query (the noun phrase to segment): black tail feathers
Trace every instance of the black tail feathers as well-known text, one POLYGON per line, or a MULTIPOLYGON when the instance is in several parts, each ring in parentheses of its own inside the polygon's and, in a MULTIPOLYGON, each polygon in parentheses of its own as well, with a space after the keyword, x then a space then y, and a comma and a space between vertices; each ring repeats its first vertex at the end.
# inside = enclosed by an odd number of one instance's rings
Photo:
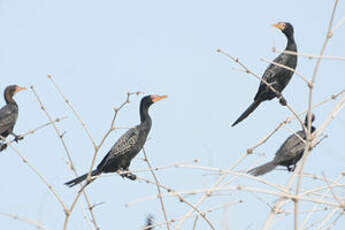
MULTIPOLYGON (((66 186, 71 187, 72 187, 80 183, 86 179, 88 174, 88 173, 85 174, 72 180, 65 183, 66 186)), ((93 170, 91 174, 91 176, 96 176, 100 174, 100 172, 96 169, 97 170, 93 170)))
POLYGON ((269 162, 264 164, 260 166, 255 168, 248 171, 248 173, 254 176, 259 176, 267 173, 273 170, 276 166, 276 164, 272 161, 269 162))
POLYGON ((249 115, 260 105, 261 101, 262 100, 255 100, 242 114, 232 125, 233 126, 234 126, 243 120, 249 115))

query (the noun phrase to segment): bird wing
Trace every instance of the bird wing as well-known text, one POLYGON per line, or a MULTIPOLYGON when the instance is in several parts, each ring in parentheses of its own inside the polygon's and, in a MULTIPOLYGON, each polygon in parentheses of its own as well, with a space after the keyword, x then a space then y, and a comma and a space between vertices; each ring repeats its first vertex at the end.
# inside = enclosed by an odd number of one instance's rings
MULTIPOLYGON (((273 98, 272 95, 276 95, 270 90, 266 83, 270 84, 271 86, 279 91, 281 91, 279 86, 281 83, 280 84, 281 79, 278 79, 282 72, 287 71, 285 68, 280 67, 274 64, 270 64, 263 74, 262 78, 265 82, 261 81, 260 84, 258 91, 254 99, 255 100, 261 99, 261 98, 265 100, 268 95, 269 98, 273 98)), ((287 61, 284 55, 285 54, 281 54, 273 60, 273 62, 281 64, 286 65, 286 61, 287 61)))
POLYGON ((273 88, 277 81, 276 76, 279 71, 278 66, 273 65, 271 64, 265 71, 262 77, 263 81, 260 82, 260 85, 256 95, 254 98, 254 100, 258 100, 259 99, 269 92, 271 92, 271 91, 267 85, 266 83, 270 84, 273 88))
POLYGON ((0 109, 0 134, 1 134, 7 131, 11 131, 16 121, 17 117, 17 115, 13 109, 12 109, 7 105, 0 109))
POLYGON ((129 129, 126 133, 122 135, 119 139, 114 145, 110 151, 113 156, 117 155, 117 156, 125 154, 133 148, 137 142, 139 137, 139 131, 136 127, 132 127, 134 128, 129 129))
POLYGON ((110 164, 111 161, 116 160, 120 157, 125 155, 130 152, 134 150, 132 149, 135 148, 135 144, 137 143, 139 136, 139 131, 136 127, 132 127, 134 128, 129 129, 126 133, 122 135, 109 151, 107 154, 100 163, 98 167, 96 167, 100 169, 104 167, 105 165, 110 164))
POLYGON ((294 159, 296 157, 302 152, 303 152, 305 147, 305 143, 301 140, 301 138, 305 140, 306 138, 304 132, 305 131, 299 131, 299 132, 292 134, 281 146, 277 152, 275 157, 274 160, 276 162, 282 162, 288 160, 294 159))

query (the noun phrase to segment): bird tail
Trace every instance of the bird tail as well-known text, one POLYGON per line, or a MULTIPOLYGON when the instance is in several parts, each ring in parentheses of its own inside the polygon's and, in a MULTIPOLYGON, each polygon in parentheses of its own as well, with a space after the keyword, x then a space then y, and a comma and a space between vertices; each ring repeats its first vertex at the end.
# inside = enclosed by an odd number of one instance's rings
POLYGON ((276 166, 273 161, 271 161, 269 162, 264 164, 260 166, 255 168, 248 171, 248 173, 254 176, 259 176, 267 173, 273 170, 276 166))
POLYGON ((243 120, 250 114, 260 105, 261 101, 259 100, 254 100, 254 101, 242 114, 232 125, 232 127, 234 126, 243 120))
MULTIPOLYGON (((72 187, 80 183, 86 179, 88 175, 88 173, 85 174, 72 180, 65 183, 66 186, 71 187, 72 187)), ((100 174, 100 172, 96 169, 97 170, 93 170, 91 174, 91 176, 96 176, 100 174)))

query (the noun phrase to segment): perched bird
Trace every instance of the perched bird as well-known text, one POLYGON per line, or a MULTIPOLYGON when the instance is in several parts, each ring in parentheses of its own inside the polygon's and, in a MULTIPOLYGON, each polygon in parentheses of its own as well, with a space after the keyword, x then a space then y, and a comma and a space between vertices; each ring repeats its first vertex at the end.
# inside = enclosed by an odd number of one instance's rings
MULTIPOLYGON (((282 92, 289 82, 293 74, 293 72, 285 68, 272 64, 270 64, 263 74, 262 79, 272 86, 274 89, 280 93, 282 92)), ((269 88, 265 83, 261 81, 259 88, 254 98, 254 102, 247 108, 247 110, 231 125, 234 126, 246 118, 250 114, 259 106, 261 102, 268 100, 272 100, 273 98, 277 97, 276 93, 269 88)), ((292 51, 297 52, 297 47, 294 38, 294 32, 293 27, 290 23, 286 22, 281 22, 272 26, 280 29, 284 33, 287 38, 287 43, 285 51, 292 51)), ((289 54, 283 52, 277 57, 273 61, 273 62, 289 67, 294 70, 295 70, 297 63, 297 55, 293 55, 289 54)), ((287 104, 284 99, 279 101, 283 105, 287 104)))
MULTIPOLYGON (((14 99, 13 98, 14 95, 20 91, 25 90, 25 88, 17 86, 18 85, 11 85, 7 87, 6 88, 4 92, 4 96, 6 103, 6 105, 1 108, 0 111, 0 135, 4 138, 5 138, 10 134, 14 136, 16 143, 19 140, 23 139, 23 137, 15 134, 13 131, 14 126, 16 122, 18 115, 18 106, 14 99)), ((0 151, 6 149, 7 145, 8 144, 0 144, 0 151)))
MULTIPOLYGON (((272 161, 250 170, 247 172, 255 176, 266 174, 268 172, 272 171, 275 167, 279 165, 286 166, 288 171, 290 172, 295 170, 297 162, 301 159, 305 150, 306 145, 304 141, 306 140, 306 133, 302 130, 297 132, 288 137, 288 138, 281 146, 276 153, 275 157, 272 161), (301 138, 304 140, 302 142, 301 138)), ((311 126, 311 133, 315 132, 315 127, 311 126)), ((315 120, 315 116, 312 115, 311 123, 315 120)), ((307 120, 307 115, 305 121, 306 128, 308 123, 307 120)))
MULTIPOLYGON (((157 102, 162 99, 167 98, 167 96, 148 95, 148 96, 143 97, 140 103, 140 115, 141 123, 138 125, 130 129, 124 134, 118 140, 99 164, 96 169, 92 171, 91 176, 95 176, 104 173, 117 172, 115 171, 123 170, 128 171, 131 161, 140 151, 143 147, 152 125, 152 121, 150 116, 148 112, 149 108, 153 103, 157 102)), ((87 178, 87 173, 64 184, 68 186, 72 187, 80 183, 87 178)), ((126 173, 121 175, 130 179, 135 180, 136 176, 131 173, 126 173)))

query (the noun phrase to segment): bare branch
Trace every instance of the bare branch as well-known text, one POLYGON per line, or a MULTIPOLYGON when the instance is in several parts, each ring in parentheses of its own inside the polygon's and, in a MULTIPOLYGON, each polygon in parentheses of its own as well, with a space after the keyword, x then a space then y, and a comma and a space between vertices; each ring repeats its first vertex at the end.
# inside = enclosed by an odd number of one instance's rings
POLYGON ((268 60, 264 58, 261 58, 260 60, 265 62, 268 63, 278 66, 282 68, 284 68, 292 72, 296 75, 300 77, 309 87, 311 83, 306 79, 307 78, 292 68, 279 63, 268 60))
POLYGON ((299 52, 290 51, 286 50, 280 50, 273 47, 272 50, 275 53, 284 53, 288 54, 293 55, 304 57, 310 59, 323 59, 336 60, 345 61, 345 57, 337 56, 333 56, 317 55, 305 53, 299 52))
MULTIPOLYGON (((53 121, 52 117, 51 116, 44 105, 43 104, 38 94, 35 90, 33 86, 31 86, 31 90, 32 90, 41 108, 44 112, 47 117, 52 124, 56 133, 62 144, 67 155, 69 162, 70 168, 74 173, 75 176, 79 176, 76 170, 69 150, 65 142, 64 141, 63 136, 59 129, 53 121)), ((100 229, 99 228, 96 222, 96 219, 94 214, 90 208, 91 204, 85 191, 84 196, 89 208, 90 214, 92 218, 92 223, 93 223, 96 230, 100 229)), ((68 225, 70 216, 73 211, 75 204, 73 203, 70 209, 65 209, 65 214, 66 216, 64 226, 64 230, 66 230, 68 225)), ((80 198, 77 196, 76 200, 80 198)))
POLYGON ((70 102, 70 100, 66 98, 60 88, 55 81, 52 76, 53 75, 48 75, 48 79, 50 79, 52 83, 60 95, 64 100, 68 106, 69 106, 73 113, 77 118, 81 124, 90 140, 96 150, 97 147, 93 137, 92 138, 91 134, 88 129, 85 123, 78 112, 77 111, 72 105, 70 102))
POLYGON ((152 169, 152 167, 149 161, 146 153, 144 148, 143 147, 143 151, 145 159, 145 160, 148 166, 151 170, 150 170, 155 181, 155 182, 157 189, 160 202, 162 211, 164 216, 164 218, 166 222, 167 229, 170 230, 169 224, 168 223, 168 219, 166 211, 163 200, 161 195, 160 184, 157 177, 152 169))
POLYGON ((25 217, 20 216, 7 213, 3 212, 0 212, 1 217, 2 216, 5 216, 11 218, 15 220, 18 220, 28 224, 35 227, 36 228, 42 230, 48 230, 48 228, 47 228, 42 224, 34 221, 25 217))
POLYGON ((57 193, 53 187, 43 175, 27 160, 12 144, 9 144, 9 145, 22 160, 42 181, 48 188, 60 204, 66 213, 68 210, 66 206, 63 201, 57 193))

